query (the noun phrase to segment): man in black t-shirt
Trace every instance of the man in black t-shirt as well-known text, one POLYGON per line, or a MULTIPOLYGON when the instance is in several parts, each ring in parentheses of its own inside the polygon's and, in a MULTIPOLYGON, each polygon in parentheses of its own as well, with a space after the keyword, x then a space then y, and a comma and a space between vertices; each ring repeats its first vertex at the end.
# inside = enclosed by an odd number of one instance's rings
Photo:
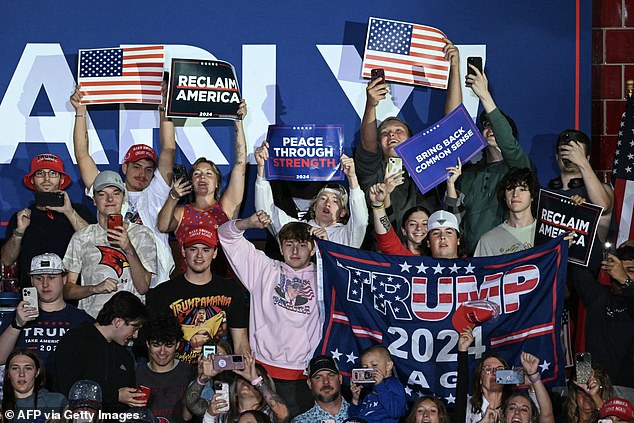
POLYGON ((176 353, 176 358, 189 363, 196 363, 203 344, 216 337, 224 337, 228 326, 236 355, 250 350, 247 333, 249 312, 244 290, 239 283, 211 273, 211 264, 217 253, 217 234, 205 228, 199 227, 189 231, 184 238, 182 253, 187 265, 185 274, 160 285, 147 293, 146 298, 149 309, 158 314, 163 313, 172 314, 178 318, 184 333, 183 339, 176 353))
POLYGON ((190 420, 192 416, 182 404, 182 399, 189 383, 196 375, 196 367, 175 359, 175 353, 183 336, 183 332, 179 323, 175 316, 163 314, 147 322, 143 327, 143 331, 148 351, 149 362, 136 368, 136 378, 137 384, 149 387, 152 391, 147 405, 156 417, 162 417, 172 423, 178 423, 190 420))
POLYGON ((9 266, 17 261, 20 274, 20 283, 22 287, 31 286, 29 275, 30 264, 33 257, 46 253, 54 253, 63 258, 69 242, 74 232, 96 222, 95 218, 86 207, 80 204, 72 204, 67 193, 63 190, 69 186, 72 181, 65 172, 62 160, 56 155, 47 153, 38 155, 32 159, 30 173, 24 176, 24 184, 30 189, 39 193, 56 193, 60 195, 59 200, 62 205, 58 206, 34 204, 15 213, 11 218, 7 227, 7 239, 0 252, 2 264, 9 266))

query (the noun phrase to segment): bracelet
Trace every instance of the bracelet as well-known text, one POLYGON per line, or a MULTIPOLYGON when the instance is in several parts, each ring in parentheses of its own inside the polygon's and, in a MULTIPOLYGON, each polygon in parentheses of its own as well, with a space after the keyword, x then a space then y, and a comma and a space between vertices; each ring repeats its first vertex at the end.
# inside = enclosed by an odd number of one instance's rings
POLYGON ((24 236, 24 232, 21 232, 16 229, 14 229, 13 234, 14 236, 18 238, 22 238, 24 236))
POLYGON ((384 204, 385 203, 382 203, 378 205, 372 204, 371 203, 371 208, 375 210, 377 210, 381 209, 385 207, 384 204))
POLYGON ((180 198, 173 195, 171 189, 169 192, 169 197, 174 200, 177 201, 180 199, 180 198))
POLYGON ((196 380, 199 385, 204 386, 207 384, 207 381, 203 382, 200 380, 200 376, 198 376, 196 380))
POLYGON ((16 319, 13 319, 11 323, 11 326, 16 329, 18 330, 22 330, 24 326, 19 326, 16 319))
POLYGON ((85 115, 81 115, 77 114, 75 115, 76 119, 77 117, 81 118, 86 116, 85 115))
POLYGON ((541 380, 541 374, 538 372, 537 372, 532 375, 529 375, 529 379, 531 383, 535 383, 540 380, 541 380))
POLYGON ((251 380, 251 385, 256 386, 263 382, 263 378, 262 376, 258 376, 257 378, 252 381, 251 380))
POLYGON ((527 373, 528 376, 532 376, 540 372, 538 371, 531 373, 527 373))

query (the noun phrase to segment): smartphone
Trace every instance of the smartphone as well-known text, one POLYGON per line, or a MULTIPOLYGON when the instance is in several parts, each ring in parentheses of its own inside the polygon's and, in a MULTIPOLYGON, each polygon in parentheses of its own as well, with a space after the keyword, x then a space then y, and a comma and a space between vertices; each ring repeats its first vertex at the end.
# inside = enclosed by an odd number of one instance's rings
POLYGON ((374 80, 378 78, 381 78, 381 83, 385 84, 385 73, 384 69, 381 68, 371 69, 371 80, 374 80))
POLYGON ((244 370, 244 357, 241 355, 216 355, 213 359, 213 366, 215 370, 222 370, 220 371, 229 370, 244 370))
POLYGON ((214 385, 214 390, 215 394, 220 394, 220 398, 226 401, 227 405, 227 406, 223 408, 218 410, 219 411, 223 413, 227 413, 229 410, 229 384, 224 382, 215 382, 214 385))
POLYGON ((467 58, 467 75, 476 75, 475 71, 468 65, 472 65, 476 67, 479 71, 481 74, 483 71, 483 62, 482 57, 475 56, 471 56, 467 58))
POLYGON ((136 392, 139 393, 143 393, 143 398, 142 400, 147 402, 149 400, 151 393, 151 388, 148 387, 143 385, 139 385, 137 388, 136 392))
POLYGON ((368 368, 360 368, 356 369, 352 369, 351 381, 357 384, 375 384, 374 376, 375 372, 374 369, 368 368))
MULTIPOLYGON (((110 214, 112 215, 108 215, 107 222, 107 228, 108 230, 123 226, 123 216, 120 214, 110 214)), ((112 244, 110 245, 116 246, 113 239, 109 237, 108 236, 108 241, 112 244)))
POLYGON ((400 158, 390 157, 388 161, 387 170, 387 176, 389 176, 393 175, 402 171, 402 159, 400 158))
POLYGON ((581 352, 576 354, 575 358, 576 366, 575 364, 576 372, 576 381, 579 383, 587 384, 590 377, 592 373, 592 367, 591 354, 587 352, 581 352))
POLYGON ((52 207, 60 207, 64 205, 64 196, 62 192, 36 192, 36 206, 41 207, 51 206, 52 207))
POLYGON ((203 358, 207 358, 211 356, 216 354, 216 346, 214 345, 203 345, 202 352, 202 356, 203 358))
POLYGON ((38 296, 37 291, 35 287, 24 287, 22 290, 22 296, 24 301, 28 303, 29 306, 35 308, 35 309, 39 309, 38 302, 38 296))
POLYGON ((603 254, 603 261, 608 261, 609 257, 610 254, 614 255, 615 253, 615 249, 613 244, 609 242, 605 242, 603 248, 602 252, 603 254))
POLYGON ((173 170, 173 180, 176 181, 182 178, 183 178, 187 181, 189 181, 189 175, 188 173, 185 165, 174 165, 173 170))
POLYGON ((524 384, 525 380, 525 371, 522 369, 512 369, 510 370, 496 370, 496 383, 504 385, 519 385, 524 384))

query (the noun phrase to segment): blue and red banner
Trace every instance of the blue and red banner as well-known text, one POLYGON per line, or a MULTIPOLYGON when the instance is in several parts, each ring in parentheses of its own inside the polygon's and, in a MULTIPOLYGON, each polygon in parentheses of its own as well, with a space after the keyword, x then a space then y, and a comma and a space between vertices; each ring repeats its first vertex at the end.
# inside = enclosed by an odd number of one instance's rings
POLYGON ((516 367, 520 365, 520 352, 525 351, 540 357, 540 371, 545 382, 564 384, 564 365, 560 337, 560 330, 565 281, 568 246, 561 236, 541 246, 517 253, 493 257, 452 259, 436 259, 429 257, 394 256, 364 251, 325 241, 319 241, 320 257, 319 286, 323 300, 324 325, 322 342, 316 353, 331 355, 336 359, 344 376, 349 377, 352 368, 360 367, 360 353, 365 349, 379 343, 388 347, 409 400, 417 399, 420 394, 434 394, 443 398, 450 405, 454 402, 457 372, 457 345, 459 337, 451 322, 452 315, 461 303, 471 300, 486 299, 500 305, 500 316, 474 328, 475 342, 469 350, 470 365, 487 351, 494 350, 516 367))
POLYGON ((269 159, 266 163, 266 175, 268 180, 317 181, 343 180, 343 173, 340 166, 340 159, 343 149, 343 125, 305 125, 286 126, 270 125, 268 131, 267 138, 269 145, 269 159))
POLYGON ((430 127, 402 143, 393 149, 403 160, 404 165, 422 193, 425 193, 447 179, 447 167, 456 166, 459 157, 464 165, 487 145, 479 130, 470 117, 465 107, 461 105, 430 127))

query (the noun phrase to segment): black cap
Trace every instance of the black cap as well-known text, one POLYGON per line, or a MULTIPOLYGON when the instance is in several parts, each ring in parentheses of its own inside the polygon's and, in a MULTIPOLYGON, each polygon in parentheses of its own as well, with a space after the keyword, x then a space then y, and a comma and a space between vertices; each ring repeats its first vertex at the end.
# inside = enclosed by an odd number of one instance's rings
POLYGON ((321 355, 313 358, 311 360, 308 367, 308 376, 312 378, 315 374, 323 370, 327 370, 337 374, 339 374, 339 369, 334 359, 329 356, 321 355))

